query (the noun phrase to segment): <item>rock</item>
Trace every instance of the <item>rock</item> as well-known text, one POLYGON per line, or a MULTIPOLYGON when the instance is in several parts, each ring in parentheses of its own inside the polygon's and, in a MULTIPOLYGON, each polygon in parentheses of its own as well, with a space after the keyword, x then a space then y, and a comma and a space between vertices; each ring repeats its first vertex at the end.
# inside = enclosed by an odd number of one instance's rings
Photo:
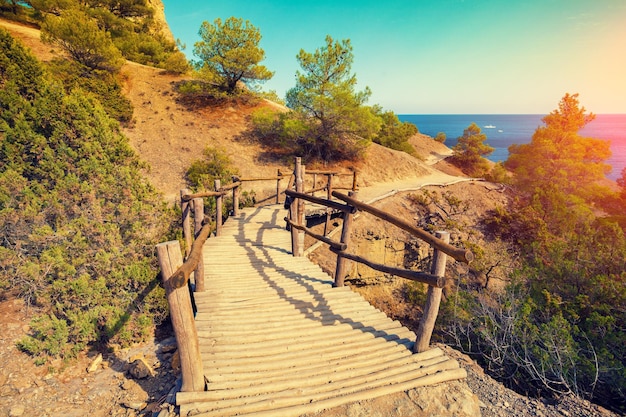
POLYGON ((147 404, 148 403, 143 402, 139 402, 127 401, 128 402, 123 402, 123 406, 129 409, 140 411, 146 408, 147 404))
POLYGON ((99 353, 92 361, 89 365, 87 369, 87 373, 92 373, 99 369, 101 364, 102 364, 103 359, 102 354, 99 353))
POLYGON ((129 373, 136 379, 142 379, 154 376, 154 372, 152 368, 143 357, 141 357, 136 359, 130 363, 129 373))
POLYGON ((19 404, 21 405, 16 405, 11 408, 9 412, 9 417, 20 417, 24 415, 25 413, 25 409, 24 405, 19 404))

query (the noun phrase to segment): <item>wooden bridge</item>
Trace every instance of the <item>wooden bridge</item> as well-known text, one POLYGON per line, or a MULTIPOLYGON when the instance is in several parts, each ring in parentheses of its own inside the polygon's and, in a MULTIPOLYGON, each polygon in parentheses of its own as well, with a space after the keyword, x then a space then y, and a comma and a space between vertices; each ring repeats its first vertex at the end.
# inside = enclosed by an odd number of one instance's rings
MULTIPOLYGON (((298 249, 297 232, 305 228, 293 221, 298 216, 293 208, 291 218, 292 234, 286 230, 285 208, 279 205, 243 209, 224 223, 216 237, 194 244, 186 262, 182 265, 182 256, 176 253, 178 242, 159 244, 158 251, 180 353, 184 388, 176 395, 181 416, 231 416, 240 415, 295 416, 426 385, 464 378, 466 374, 457 362, 446 357, 441 350, 428 348, 430 332, 425 342, 412 332, 373 307, 359 295, 337 282, 306 258, 293 256, 298 249), (204 282, 195 282, 203 289, 193 293, 194 312, 185 283, 189 274, 184 265, 204 268, 204 282), (194 253, 201 254, 199 262, 193 262, 194 253)), ((404 271, 408 278, 437 279, 436 275, 404 271)), ((328 242, 339 252, 347 248, 343 238, 341 243, 328 242)), ((456 250, 456 255, 468 257, 468 252, 456 250)), ((291 191, 296 198, 305 196, 291 191)))

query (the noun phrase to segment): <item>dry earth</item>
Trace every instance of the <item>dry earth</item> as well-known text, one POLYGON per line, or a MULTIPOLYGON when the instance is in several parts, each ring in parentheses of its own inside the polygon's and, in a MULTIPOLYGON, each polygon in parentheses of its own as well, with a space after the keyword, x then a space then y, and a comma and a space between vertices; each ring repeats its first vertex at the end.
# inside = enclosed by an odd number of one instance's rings
MULTIPOLYGON (((17 351, 14 343, 29 332, 28 321, 35 311, 26 308, 20 300, 10 299, 0 302, 0 416, 98 416, 175 415, 170 392, 175 386, 177 374, 171 367, 173 341, 167 332, 155 335, 153 342, 127 349, 112 349, 91 372, 86 372, 96 354, 82 355, 75 364, 56 363, 36 367, 31 358, 17 351), (139 371, 147 372, 144 378, 136 378, 139 371)), ((267 156, 260 145, 245 139, 246 120, 255 106, 235 105, 190 109, 179 103, 172 84, 180 79, 149 67, 128 63, 122 70, 127 94, 135 106, 134 123, 123 129, 135 149, 151 167, 148 175, 167 200, 174 201, 184 184, 183 175, 190 162, 198 158, 207 145, 224 148, 238 167, 242 176, 274 175, 277 169, 289 170, 289 162, 280 163, 267 156)), ((571 398, 550 402, 527 398, 510 391, 488 377, 476 363, 461 353, 442 346, 468 370, 468 380, 415 390, 349 405, 317 414, 326 417, 351 416, 464 416, 468 415, 499 416, 611 416, 615 415, 588 403, 571 398)), ((417 188, 425 182, 448 181, 459 174, 454 168, 438 161, 450 152, 448 148, 418 134, 412 143, 423 157, 422 161, 375 145, 369 148, 365 163, 337 167, 345 171, 357 169, 363 199, 373 200, 383 194, 399 194, 384 200, 386 205, 404 198, 403 190, 417 188)), ((40 44, 38 30, 0 20, 0 23, 44 61, 61 55, 48 45, 40 44)), ((401 307, 388 308, 398 303, 392 286, 370 287, 365 293, 374 303, 386 294, 390 303, 378 303, 393 316, 401 307)), ((474 194, 472 187, 465 193, 474 194)))

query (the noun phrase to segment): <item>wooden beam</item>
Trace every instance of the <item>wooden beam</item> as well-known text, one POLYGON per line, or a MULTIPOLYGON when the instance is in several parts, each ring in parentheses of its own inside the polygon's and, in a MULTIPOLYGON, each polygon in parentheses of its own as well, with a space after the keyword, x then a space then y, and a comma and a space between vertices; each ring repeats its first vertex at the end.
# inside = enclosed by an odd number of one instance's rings
POLYGON ((202 248, 212 229, 211 224, 207 222, 202 228, 197 238, 193 242, 191 249, 190 254, 184 264, 182 264, 170 278, 170 284, 174 288, 180 288, 186 285, 192 272, 193 272, 197 265, 202 260, 202 248))
POLYGON ((332 248, 340 250, 345 250, 347 247, 347 245, 339 242, 336 242, 322 235, 317 234, 310 229, 303 226, 297 224, 289 219, 290 218, 285 217, 284 219, 290 226, 295 228, 304 232, 308 235, 314 238, 327 244, 332 248))
MULTIPOLYGON (((344 286, 345 278, 348 272, 349 264, 346 257, 343 256, 345 250, 336 252, 337 258, 334 282, 334 287, 340 287, 344 286)), ((340 241, 348 247, 352 230, 352 226, 354 215, 352 211, 350 212, 344 212, 342 230, 340 241)), ((350 192, 350 197, 355 197, 357 192, 350 192)))
POLYGON ((223 196, 227 193, 224 191, 204 191, 204 192, 192 194, 186 194, 186 195, 180 197, 184 201, 188 201, 197 198, 198 198, 223 196))
POLYGON ((332 194, 334 197, 346 202, 350 205, 367 212, 379 218, 395 225, 410 233, 414 236, 420 238, 436 248, 451 256, 455 259, 461 262, 468 263, 474 259, 474 255, 470 250, 457 248, 437 238, 431 234, 401 219, 387 213, 368 204, 362 202, 356 199, 335 191, 332 194))
POLYGON ((205 390, 205 381, 197 331, 195 324, 190 294, 186 287, 176 287, 171 285, 174 270, 182 264, 182 256, 178 240, 158 244, 156 248, 161 274, 165 289, 170 311, 170 316, 178 348, 181 365, 182 383, 181 392, 197 392, 205 390))
MULTIPOLYGON (((427 299, 425 304, 423 314, 418 329, 416 342, 413 349, 416 354, 428 350, 432 334, 438 314, 442 293, 442 287, 429 286, 427 294, 427 299)), ((435 249, 431 271, 435 275, 445 280, 445 275, 447 255, 442 250, 435 249)), ((450 233, 443 231, 436 232, 438 238, 447 243, 450 237, 450 233)))
MULTIPOLYGON (((192 200, 194 211, 194 242, 196 238, 197 239, 201 232, 203 227, 203 221, 205 217, 204 212, 204 202, 203 198, 196 198, 192 200)), ((205 290, 204 277, 204 262, 198 262, 194 271, 195 291, 201 292, 205 290)))
POLYGON ((310 195, 290 190, 286 190, 285 193, 295 199, 302 199, 310 202, 316 204, 322 205, 346 213, 354 213, 355 209, 348 205, 325 199, 317 197, 310 196, 310 195))
MULTIPOLYGON (((223 217, 223 195, 221 195, 216 197, 216 220, 215 218, 216 226, 216 231, 215 236, 221 236, 223 217)), ((214 187, 216 192, 221 190, 221 181, 218 179, 214 179, 214 187)))
POLYGON ((381 264, 373 262, 363 257, 357 255, 346 253, 331 247, 330 250, 335 253, 345 258, 365 265, 375 270, 414 281, 421 282, 436 287, 442 287, 445 283, 445 279, 432 274, 399 268, 391 267, 381 264))
POLYGON ((183 197, 186 195, 191 194, 191 191, 187 189, 181 189, 180 193, 181 197, 182 224, 183 230, 183 237, 185 241, 185 254, 188 258, 191 248, 193 242, 193 238, 191 230, 191 205, 187 199, 186 201, 183 197))

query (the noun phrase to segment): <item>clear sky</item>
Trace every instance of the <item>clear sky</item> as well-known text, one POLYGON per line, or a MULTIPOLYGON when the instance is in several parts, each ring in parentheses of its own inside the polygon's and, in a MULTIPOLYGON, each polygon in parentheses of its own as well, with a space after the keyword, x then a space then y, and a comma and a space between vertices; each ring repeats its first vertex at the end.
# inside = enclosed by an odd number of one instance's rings
POLYGON ((234 16, 249 21, 260 30, 263 37, 260 46, 266 51, 266 58, 262 63, 275 73, 274 78, 263 85, 263 90, 275 90, 283 99, 287 90, 295 85, 295 74, 299 67, 296 56, 301 48, 310 53, 323 46, 327 34, 338 40, 349 38, 353 46, 354 62, 352 69, 359 81, 359 90, 368 85, 373 92, 369 104, 378 104, 399 114, 478 114, 482 113, 525 114, 545 114, 555 109, 565 93, 579 93, 580 104, 593 113, 626 113, 626 0, 289 0, 221 0, 217 1, 163 0, 167 20, 174 35, 187 46, 186 54, 193 58, 193 44, 200 40, 198 32, 202 22, 234 16))

